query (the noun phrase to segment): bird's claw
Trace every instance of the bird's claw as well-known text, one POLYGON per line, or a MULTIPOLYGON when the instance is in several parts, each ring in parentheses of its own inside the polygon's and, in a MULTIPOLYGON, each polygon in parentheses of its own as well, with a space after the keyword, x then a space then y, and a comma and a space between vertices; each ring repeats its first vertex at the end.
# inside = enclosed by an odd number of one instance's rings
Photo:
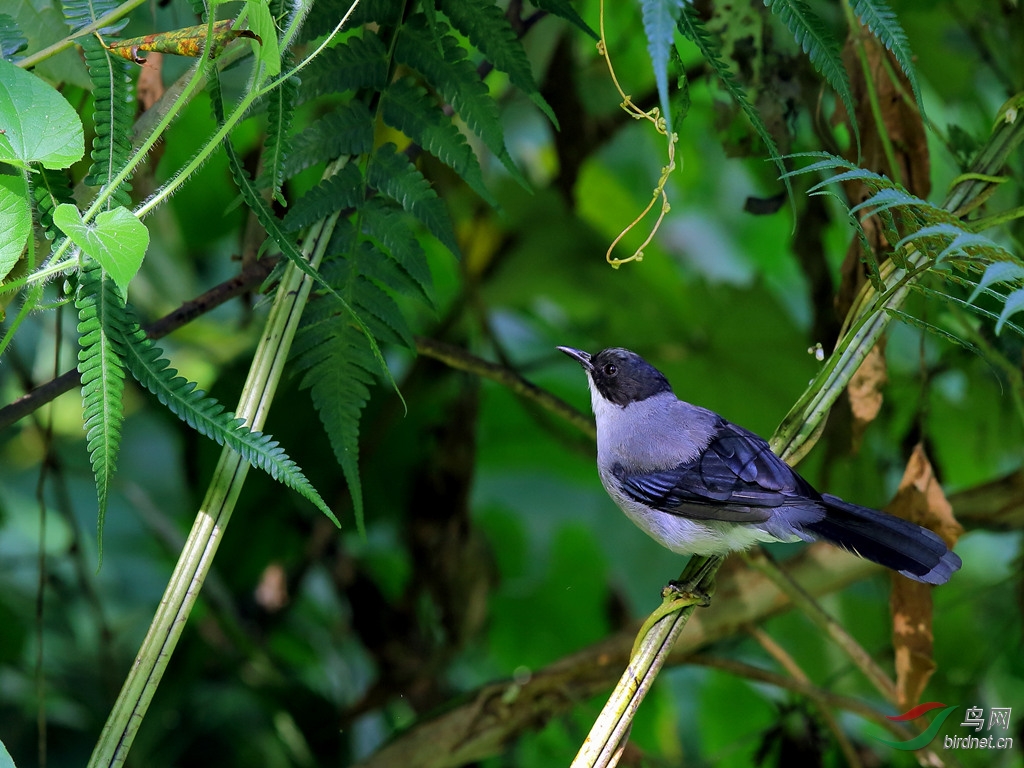
POLYGON ((691 588, 687 589, 682 583, 675 581, 670 581, 662 590, 662 596, 663 600, 671 600, 673 605, 680 603, 687 605, 695 605, 699 607, 708 607, 711 603, 711 598, 714 590, 708 591, 700 590, 691 588))

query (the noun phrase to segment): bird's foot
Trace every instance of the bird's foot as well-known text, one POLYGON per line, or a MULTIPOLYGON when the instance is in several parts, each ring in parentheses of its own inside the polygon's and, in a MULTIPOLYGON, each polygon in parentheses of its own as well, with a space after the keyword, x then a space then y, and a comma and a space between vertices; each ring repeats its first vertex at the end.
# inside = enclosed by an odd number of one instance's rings
POLYGON ((672 580, 662 590, 661 594, 664 601, 670 601, 674 604, 682 603, 677 607, 684 607, 688 605, 695 605, 699 607, 708 607, 711 603, 711 599, 714 589, 714 584, 709 591, 691 588, 680 582, 672 580))
POLYGON ((685 608, 692 606, 707 607, 711 602, 711 594, 702 590, 686 590, 678 582, 672 581, 662 591, 663 601, 645 621, 641 627, 634 644, 632 655, 635 655, 642 641, 658 622, 667 616, 674 614, 685 608))

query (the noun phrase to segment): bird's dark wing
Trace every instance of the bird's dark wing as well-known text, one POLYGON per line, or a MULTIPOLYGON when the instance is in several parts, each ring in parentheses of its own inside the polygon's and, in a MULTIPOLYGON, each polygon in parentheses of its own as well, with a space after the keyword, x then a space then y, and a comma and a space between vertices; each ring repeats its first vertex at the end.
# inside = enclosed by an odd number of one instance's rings
POLYGON ((624 493, 637 501, 662 512, 698 519, 710 519, 741 522, 762 522, 769 519, 773 508, 813 503, 821 498, 819 494, 786 464, 773 453, 765 440, 751 432, 722 419, 704 452, 697 458, 666 470, 635 474, 618 464, 612 469, 624 493))

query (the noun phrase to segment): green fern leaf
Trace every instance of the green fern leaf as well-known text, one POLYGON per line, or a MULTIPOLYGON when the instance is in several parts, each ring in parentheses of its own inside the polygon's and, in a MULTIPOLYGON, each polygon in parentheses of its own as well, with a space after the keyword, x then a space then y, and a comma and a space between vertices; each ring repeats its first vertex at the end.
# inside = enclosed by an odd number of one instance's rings
POLYGON ((310 125, 291 139, 291 146, 286 159, 284 176, 288 178, 318 163, 328 161, 343 155, 358 155, 370 152, 373 142, 373 119, 365 105, 360 101, 354 100, 328 113, 310 125))
POLYGON ((892 52, 912 88, 915 100, 922 115, 924 114, 923 102, 910 48, 907 37, 895 14, 883 0, 852 0, 851 7, 860 20, 885 47, 892 52))
MULTIPOLYGON (((313 324, 304 322, 298 333, 294 348, 296 369, 305 372, 300 382, 300 387, 309 389, 315 407, 325 428, 335 456, 342 469, 352 498, 358 529, 364 532, 362 487, 359 472, 359 417, 370 396, 369 389, 380 370, 365 334, 353 324, 347 311, 322 312, 313 324)), ((326 304, 335 301, 327 295, 321 300, 326 304)))
MULTIPOLYGON (((295 77, 289 77, 268 95, 268 114, 265 145, 262 161, 263 165, 260 177, 257 181, 258 186, 271 189, 273 198, 283 205, 287 203, 280 191, 285 179, 286 161, 290 146, 289 133, 294 112, 299 80, 295 77)), ((291 68, 292 58, 290 52, 284 51, 281 64, 286 70, 291 68)))
POLYGON ((644 28, 648 43, 648 51, 651 58, 660 102, 662 115, 666 122, 666 129, 671 135, 672 127, 668 85, 668 69, 670 52, 673 46, 674 33, 679 17, 683 0, 642 0, 641 5, 644 28))
POLYGON ((779 170, 781 179, 786 187, 789 197, 793 200, 793 191, 785 164, 774 140, 760 116, 750 103, 743 89, 736 81, 732 73, 720 57, 720 47, 712 38, 691 3, 684 3, 680 16, 678 26, 683 35, 697 46, 703 58, 715 72, 725 88, 746 116, 751 125, 764 144, 769 155, 779 170))
POLYGON ((597 41, 601 37, 586 22, 579 14, 572 5, 570 0, 531 0, 532 4, 539 9, 545 11, 568 21, 597 41))
MULTIPOLYGON (((87 36, 79 41, 83 49, 90 79, 93 84, 95 136, 91 153, 92 165, 83 182, 91 186, 104 186, 111 180, 127 165, 131 151, 131 135, 134 116, 131 82, 128 73, 128 62, 112 55, 95 37, 87 36)), ((130 185, 125 180, 107 201, 107 209, 131 206, 130 185)))
POLYGON ((393 208, 379 198, 367 200, 360 210, 364 231, 383 246, 382 250, 390 255, 416 283, 425 299, 428 298, 432 278, 423 249, 416 237, 411 224, 411 218, 399 209, 393 208))
POLYGON ((99 558, 102 562, 102 535, 112 478, 115 472, 124 416, 123 403, 124 379, 122 330, 126 321, 124 301, 113 280, 103 272, 98 262, 84 256, 74 303, 78 311, 79 355, 78 370, 81 376, 84 426, 87 433, 87 447, 95 478, 98 506, 97 537, 99 558))
POLYGON ((499 7, 490 0, 439 0, 438 7, 455 27, 498 69, 508 74, 511 83, 525 93, 557 128, 558 122, 553 111, 539 92, 526 54, 511 25, 499 7))
POLYGON ((369 88, 379 92, 386 86, 388 74, 388 54, 383 44, 374 33, 367 31, 361 36, 354 36, 342 43, 321 52, 302 72, 299 99, 301 103, 328 93, 369 88))
POLYGON ((248 429, 243 422, 216 400, 209 397, 193 383, 178 375, 134 320, 125 330, 124 342, 125 358, 132 375, 164 405, 179 418, 201 434, 235 451, 249 464, 262 470, 312 503, 340 528, 340 523, 301 470, 270 435, 248 429))
POLYGON ((860 145, 859 129, 855 117, 856 113, 851 86, 836 43, 821 21, 803 0, 763 0, 771 12, 780 18, 793 35, 798 44, 809 57, 816 70, 822 75, 840 98, 845 108, 859 148, 860 145))
POLYGON ((418 86, 411 78, 402 78, 391 84, 381 97, 380 114, 386 124, 402 132, 421 147, 435 156, 458 173, 478 195, 491 205, 497 208, 497 202, 486 188, 478 160, 463 135, 422 87, 418 86))
POLYGON ((428 230, 459 259, 460 253, 447 209, 425 177, 405 155, 397 152, 397 147, 390 143, 379 148, 371 157, 367 166, 367 182, 370 186, 398 203, 418 220, 426 226, 428 230))
POLYGON ((395 47, 395 60, 419 72, 447 103, 451 105, 468 126, 503 164, 515 180, 527 189, 529 185, 511 158, 506 147, 497 104, 490 96, 488 89, 467 57, 467 53, 449 33, 449 26, 439 21, 431 29, 424 14, 415 14, 400 32, 395 47))
POLYGON ((362 175, 356 163, 349 163, 336 173, 311 189, 298 200, 285 217, 281 224, 286 232, 295 232, 340 210, 353 209, 361 202, 365 194, 362 175))

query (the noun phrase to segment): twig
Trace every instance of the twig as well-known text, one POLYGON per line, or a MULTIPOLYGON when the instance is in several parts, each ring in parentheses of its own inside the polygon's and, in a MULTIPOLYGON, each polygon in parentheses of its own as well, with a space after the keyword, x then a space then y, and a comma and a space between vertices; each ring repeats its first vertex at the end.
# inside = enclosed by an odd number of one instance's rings
MULTIPOLYGON (((167 315, 145 326, 144 330, 150 339, 159 339, 226 302, 259 286, 268 276, 276 263, 277 259, 262 259, 252 264, 247 265, 235 276, 217 285, 194 299, 187 301, 167 315)), ((79 384, 79 377, 77 369, 72 369, 34 388, 29 392, 0 409, 0 432, 79 384)))

